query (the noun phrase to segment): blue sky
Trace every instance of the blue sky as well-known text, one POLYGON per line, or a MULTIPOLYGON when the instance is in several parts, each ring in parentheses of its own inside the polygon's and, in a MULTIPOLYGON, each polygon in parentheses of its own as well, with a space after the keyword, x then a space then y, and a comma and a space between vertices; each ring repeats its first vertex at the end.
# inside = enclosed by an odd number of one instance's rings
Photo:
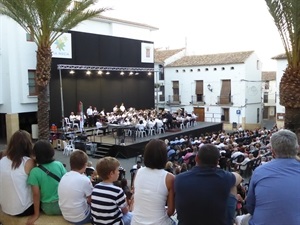
POLYGON ((107 16, 148 24, 160 28, 154 34, 155 47, 167 48, 171 49, 185 47, 186 42, 190 53, 199 54, 204 54, 243 51, 254 50, 263 63, 263 71, 276 70, 276 63, 270 57, 283 53, 284 49, 278 32, 269 13, 264 0, 159 0, 100 0, 98 4, 102 7, 111 7, 114 9, 103 14, 107 16))

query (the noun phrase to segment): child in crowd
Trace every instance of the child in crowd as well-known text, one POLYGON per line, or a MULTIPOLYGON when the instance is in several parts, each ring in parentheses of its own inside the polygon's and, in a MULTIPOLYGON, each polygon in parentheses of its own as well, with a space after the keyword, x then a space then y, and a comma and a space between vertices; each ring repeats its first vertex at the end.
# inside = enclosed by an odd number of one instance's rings
POLYGON ((117 181, 119 176, 119 169, 120 163, 116 158, 110 157, 106 157, 99 160, 96 166, 96 170, 103 182, 96 184, 93 190, 92 195, 91 211, 94 225, 104 224, 125 225, 130 225, 131 221, 132 214, 129 212, 128 205, 126 200, 126 196, 122 188, 114 185, 113 182, 117 181))
POLYGON ((82 225, 91 222, 91 213, 90 208, 91 196, 93 187, 91 182, 89 178, 84 174, 88 160, 88 157, 86 153, 80 150, 76 150, 71 154, 70 159, 70 163, 71 171, 66 173, 62 178, 60 182, 58 187, 59 203, 60 208, 64 218, 75 225, 82 225))

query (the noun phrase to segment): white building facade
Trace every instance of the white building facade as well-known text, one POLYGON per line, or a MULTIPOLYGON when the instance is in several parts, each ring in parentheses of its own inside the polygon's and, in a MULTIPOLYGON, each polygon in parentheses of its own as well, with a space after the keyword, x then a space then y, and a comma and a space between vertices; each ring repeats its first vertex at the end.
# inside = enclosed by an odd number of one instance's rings
MULTIPOLYGON (((14 131, 19 129, 19 113, 31 113, 37 111, 37 96, 29 94, 32 82, 36 82, 30 76, 30 71, 36 69, 36 53, 37 47, 35 43, 30 40, 30 36, 14 21, 8 17, 0 15, 0 121, 1 127, 0 132, 0 136, 8 138, 14 131)), ((75 31, 119 37, 130 38, 137 40, 153 41, 152 32, 158 30, 157 28, 151 26, 107 17, 99 16, 99 17, 83 22, 73 29, 75 31)))
POLYGON ((262 81, 263 107, 263 119, 269 120, 276 121, 276 100, 278 92, 277 90, 276 77, 276 72, 274 71, 263 71, 262 74, 262 81))
POLYGON ((224 129, 231 129, 240 125, 245 129, 254 129, 261 126, 262 118, 262 99, 261 64, 257 56, 252 50, 248 52, 239 52, 208 55, 192 56, 185 56, 174 62, 164 66, 164 78, 165 102, 161 101, 160 104, 172 111, 176 111, 178 108, 182 108, 189 113, 193 111, 197 114, 199 121, 214 122, 224 122, 224 129))
POLYGON ((276 100, 276 123, 278 127, 279 128, 280 128, 284 127, 285 109, 285 107, 281 105, 280 104, 280 94, 279 90, 280 82, 284 72, 287 67, 288 64, 287 59, 285 54, 281 54, 272 58, 277 61, 276 80, 277 91, 276 100))

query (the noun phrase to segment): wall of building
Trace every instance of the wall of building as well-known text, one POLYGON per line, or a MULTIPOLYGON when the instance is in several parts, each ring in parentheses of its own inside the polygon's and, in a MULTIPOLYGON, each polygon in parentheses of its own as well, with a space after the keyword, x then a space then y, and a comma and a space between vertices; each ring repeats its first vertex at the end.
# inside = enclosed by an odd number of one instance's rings
POLYGON ((280 119, 279 118, 281 114, 285 114, 285 107, 281 105, 280 104, 280 97, 279 88, 281 79, 283 75, 284 70, 287 68, 287 60, 285 59, 278 59, 277 62, 276 80, 276 84, 278 88, 278 93, 276 101, 276 114, 277 112, 276 121, 277 125, 279 128, 284 127, 284 120, 280 119))
POLYGON ((28 69, 34 69, 36 65, 36 57, 35 55, 36 47, 35 43, 26 41, 26 33, 17 23, 5 16, 0 16, 1 20, 0 41, 0 47, 1 51, 0 58, 0 78, 1 82, 0 97, 0 113, 9 113, 30 112, 38 110, 36 106, 37 101, 37 97, 30 97, 28 94, 28 69))
POLYGON ((233 122, 244 125, 246 124, 257 127, 261 120, 261 83, 260 79, 261 75, 261 69, 257 65, 257 58, 256 54, 252 54, 244 64, 237 64, 205 66, 177 67, 165 67, 165 90, 166 102, 169 95, 173 95, 172 81, 179 81, 179 94, 181 97, 181 104, 176 106, 164 105, 174 111, 179 108, 183 108, 188 112, 192 112, 195 107, 205 108, 205 121, 210 122, 221 122, 221 117, 224 113, 224 110, 229 109, 229 127, 231 127, 233 122), (218 97, 221 94, 222 80, 231 80, 231 85, 232 105, 217 105, 218 97), (195 95, 195 80, 203 80, 204 104, 191 104, 191 96, 195 95), (209 91, 207 87, 209 83, 213 90, 209 91), (259 111, 259 119, 257 116, 257 108, 259 111), (250 79, 258 82, 248 82, 251 80, 250 79))
MULTIPOLYGON (((28 79, 28 70, 36 68, 36 43, 26 41, 26 32, 18 24, 8 17, 0 15, 0 113, 2 118, 9 114, 15 114, 19 115, 19 127, 29 127, 24 122, 30 123, 36 121, 37 101, 37 96, 29 96, 28 79), (28 115, 35 117, 32 121, 28 115)), ((88 43, 81 42, 79 47, 74 50, 75 57, 73 61, 65 59, 59 62, 64 63, 71 63, 75 64, 79 63, 89 65, 126 66, 136 66, 136 64, 131 62, 132 58, 130 56, 135 55, 135 61, 138 57, 140 63, 141 55, 141 40, 146 40, 145 43, 151 40, 151 32, 155 29, 144 26, 137 26, 126 22, 117 24, 109 20, 103 21, 97 20, 88 20, 77 26, 74 30, 90 33, 102 34, 106 34, 108 38, 117 39, 128 38, 127 47, 122 46, 120 41, 114 46, 106 46, 100 43, 91 47, 88 43), (101 59, 99 54, 95 57, 95 52, 101 52, 101 59), (82 50, 85 55, 80 55, 82 50), (120 48, 124 49, 121 52, 120 48), (119 47, 118 51, 115 50, 119 47)), ((138 98, 138 103, 131 100, 127 103, 138 104, 143 101, 143 96, 149 92, 151 97, 153 90, 153 79, 151 87, 144 88, 145 84, 149 85, 148 81, 138 79, 134 86, 125 82, 121 83, 128 86, 132 90, 140 90, 143 94, 135 95, 124 95, 120 91, 118 103, 126 98, 126 96, 130 99, 138 98), (143 91, 139 89, 144 87, 143 91)), ((120 90, 117 84, 113 88, 108 85, 100 89, 109 91, 108 95, 101 92, 101 96, 114 96, 116 92, 120 90)), ((50 113, 61 110, 59 103, 60 98, 55 98, 50 101, 56 102, 55 106, 52 105, 50 113)), ((148 105, 154 107, 153 95, 151 100, 146 99, 148 105)), ((4 130, 1 129, 0 138, 3 137, 4 130)), ((53 77, 57 76, 57 69, 53 73, 53 77)), ((54 77, 54 84, 59 86, 54 77)), ((114 105, 118 102, 112 98, 114 105)), ((153 67, 153 63, 145 66, 153 67)), ((127 92, 125 87, 122 92, 127 92)), ((75 104, 72 104, 73 111, 75 104)), ((144 65, 139 64, 142 68, 144 65)), ((96 98, 100 98, 96 94, 96 98)), ((144 102, 141 106, 145 106, 144 102)), ((116 83, 121 81, 119 79, 116 83)), ((70 109, 68 107, 68 114, 70 109)))
POLYGON ((75 31, 89 33, 104 35, 108 35, 110 36, 127 38, 139 40, 144 40, 153 41, 153 38, 152 29, 148 28, 148 30, 146 27, 136 26, 124 23, 118 23, 108 20, 106 20, 98 18, 97 18, 92 19, 81 23, 80 24, 71 30, 75 31))

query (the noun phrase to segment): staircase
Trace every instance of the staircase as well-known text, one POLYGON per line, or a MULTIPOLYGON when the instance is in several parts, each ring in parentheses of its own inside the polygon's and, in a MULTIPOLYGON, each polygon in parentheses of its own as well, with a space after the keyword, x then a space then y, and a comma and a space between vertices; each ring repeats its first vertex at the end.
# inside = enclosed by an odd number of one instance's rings
POLYGON ((103 143, 98 143, 97 148, 93 155, 94 158, 102 158, 110 155, 112 149, 114 145, 113 144, 103 143))

